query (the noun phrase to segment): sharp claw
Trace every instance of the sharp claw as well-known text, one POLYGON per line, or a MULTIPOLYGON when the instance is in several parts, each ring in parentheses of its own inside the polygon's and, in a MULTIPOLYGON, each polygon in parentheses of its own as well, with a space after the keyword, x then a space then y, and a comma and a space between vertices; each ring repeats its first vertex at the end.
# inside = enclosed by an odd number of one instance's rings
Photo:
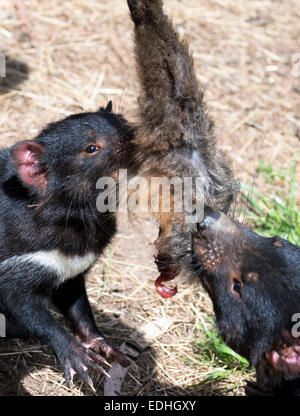
POLYGON ((96 391, 93 384, 92 380, 89 378, 88 386, 89 386, 94 393, 96 393, 96 391))
POLYGON ((73 379, 75 374, 76 374, 76 372, 72 367, 69 371, 69 374, 66 374, 65 372, 65 379, 66 383, 71 390, 73 389, 74 385, 73 379))
POLYGON ((85 385, 91 388, 92 391, 95 392, 95 390, 92 379, 87 375, 87 374, 86 372, 84 376, 82 376, 82 377, 85 385))
POLYGON ((65 378, 66 383, 69 389, 72 390, 73 390, 74 385, 73 380, 68 380, 65 378))
POLYGON ((104 364, 108 366, 110 369, 111 365, 105 358, 101 357, 101 360, 98 361, 100 361, 104 364))
POLYGON ((92 368, 96 371, 102 374, 103 374, 109 378, 110 378, 110 375, 99 365, 95 363, 92 366, 91 364, 91 368, 92 368))
POLYGON ((97 362, 101 362, 99 363, 109 366, 107 367, 111 367, 111 364, 103 357, 97 354, 93 353, 93 351, 90 351, 90 355, 89 353, 91 359, 97 362))
POLYGON ((108 374, 110 373, 107 373, 103 368, 102 370, 103 374, 107 377, 110 378, 112 377, 108 374))

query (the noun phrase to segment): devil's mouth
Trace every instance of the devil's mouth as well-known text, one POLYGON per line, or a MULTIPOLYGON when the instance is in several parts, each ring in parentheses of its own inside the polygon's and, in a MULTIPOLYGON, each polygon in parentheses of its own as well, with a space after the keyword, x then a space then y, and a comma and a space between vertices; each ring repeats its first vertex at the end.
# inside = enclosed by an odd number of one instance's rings
POLYGON ((272 350, 266 354, 266 359, 276 370, 286 374, 293 375, 300 375, 300 350, 299 339, 294 344, 289 346, 286 345, 281 347, 279 351, 272 350))
POLYGON ((178 291, 177 286, 173 288, 167 286, 162 283, 165 282, 169 282, 173 280, 180 274, 180 270, 174 266, 169 258, 159 256, 155 258, 155 259, 160 275, 156 280, 155 283, 156 292, 163 298, 170 298, 176 295, 178 291))
POLYGON ((168 276, 161 274, 156 280, 155 285, 156 288, 156 292, 163 298, 169 298, 174 297, 177 293, 178 292, 177 285, 175 288, 171 288, 161 283, 163 282, 170 281, 174 279, 175 279, 176 275, 172 276, 168 276))

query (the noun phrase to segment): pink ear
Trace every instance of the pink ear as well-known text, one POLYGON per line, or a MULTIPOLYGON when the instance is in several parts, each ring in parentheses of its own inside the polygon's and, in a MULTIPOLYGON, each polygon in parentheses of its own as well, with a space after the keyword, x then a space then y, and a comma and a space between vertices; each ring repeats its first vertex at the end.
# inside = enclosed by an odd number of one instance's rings
POLYGON ((42 156, 45 150, 43 146, 35 142, 30 141, 26 142, 21 142, 16 144, 12 149, 11 153, 13 158, 15 162, 20 176, 23 181, 27 184, 35 187, 39 187, 46 188, 47 184, 46 176, 44 170, 40 168, 39 163, 42 156))

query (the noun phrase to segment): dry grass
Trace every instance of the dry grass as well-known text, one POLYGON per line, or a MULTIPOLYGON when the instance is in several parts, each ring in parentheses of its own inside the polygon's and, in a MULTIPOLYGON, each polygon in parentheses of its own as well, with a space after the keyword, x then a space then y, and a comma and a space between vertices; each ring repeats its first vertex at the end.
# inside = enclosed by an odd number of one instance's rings
MULTIPOLYGON (((227 0, 165 0, 166 9, 173 19, 183 37, 189 42, 195 58, 198 77, 207 91, 206 95, 211 113, 216 121, 217 133, 222 146, 231 156, 237 174, 241 181, 254 184, 260 191, 264 191, 262 178, 254 175, 258 160, 262 159, 276 167, 289 166, 292 159, 299 159, 300 115, 300 78, 293 71, 292 56, 300 51, 300 0, 227 0)), ((71 113, 92 110, 112 99, 116 109, 132 120, 136 112, 137 85, 134 68, 132 36, 132 28, 125 0, 51 0, 0 0, 0 45, 4 54, 28 65, 28 76, 24 76, 24 65, 11 64, 8 69, 8 78, 1 82, 0 144, 6 146, 22 139, 31 139, 46 124, 71 113)), ((194 356, 194 330, 204 315, 212 313, 210 300, 197 285, 181 286, 179 295, 172 300, 164 301, 155 295, 153 282, 157 274, 153 261, 153 249, 151 244, 157 232, 150 223, 135 231, 125 218, 120 218, 120 232, 113 244, 113 253, 107 285, 103 287, 109 256, 108 250, 91 273, 88 282, 89 292, 100 329, 118 346, 136 327, 165 315, 175 321, 167 333, 155 341, 133 366, 126 378, 123 393, 140 395, 209 394, 243 394, 243 376, 233 375, 224 381, 216 382, 192 389, 188 386, 199 383, 218 368, 218 362, 193 367, 182 360, 194 356), (101 288, 103 289, 101 302, 98 301, 101 288), (230 385, 236 386, 228 391, 230 385)), ((25 343, 15 340, 0 347, 0 394, 63 395, 87 395, 91 393, 78 383, 72 393, 64 384, 61 371, 50 349, 35 342, 25 343)), ((98 395, 103 393, 103 377, 95 378, 98 395)))

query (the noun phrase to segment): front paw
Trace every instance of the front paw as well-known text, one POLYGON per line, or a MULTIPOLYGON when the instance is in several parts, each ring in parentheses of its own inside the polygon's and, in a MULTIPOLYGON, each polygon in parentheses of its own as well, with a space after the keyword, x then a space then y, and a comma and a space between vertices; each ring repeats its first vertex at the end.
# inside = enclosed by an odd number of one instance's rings
POLYGON ((130 361, 124 354, 117 350, 112 347, 103 337, 100 336, 86 342, 82 345, 99 354, 104 354, 108 361, 117 361, 120 365, 124 367, 128 367, 130 365, 130 361))
POLYGON ((82 378, 83 382, 91 388, 95 392, 92 380, 89 376, 87 372, 90 368, 101 374, 108 375, 105 371, 100 364, 107 365, 109 366, 109 363, 103 357, 99 355, 95 352, 86 347, 81 343, 76 340, 70 342, 67 348, 63 350, 59 355, 58 353, 58 358, 62 366, 64 372, 64 376, 67 384, 71 389, 73 386, 73 378, 76 373, 82 378))

